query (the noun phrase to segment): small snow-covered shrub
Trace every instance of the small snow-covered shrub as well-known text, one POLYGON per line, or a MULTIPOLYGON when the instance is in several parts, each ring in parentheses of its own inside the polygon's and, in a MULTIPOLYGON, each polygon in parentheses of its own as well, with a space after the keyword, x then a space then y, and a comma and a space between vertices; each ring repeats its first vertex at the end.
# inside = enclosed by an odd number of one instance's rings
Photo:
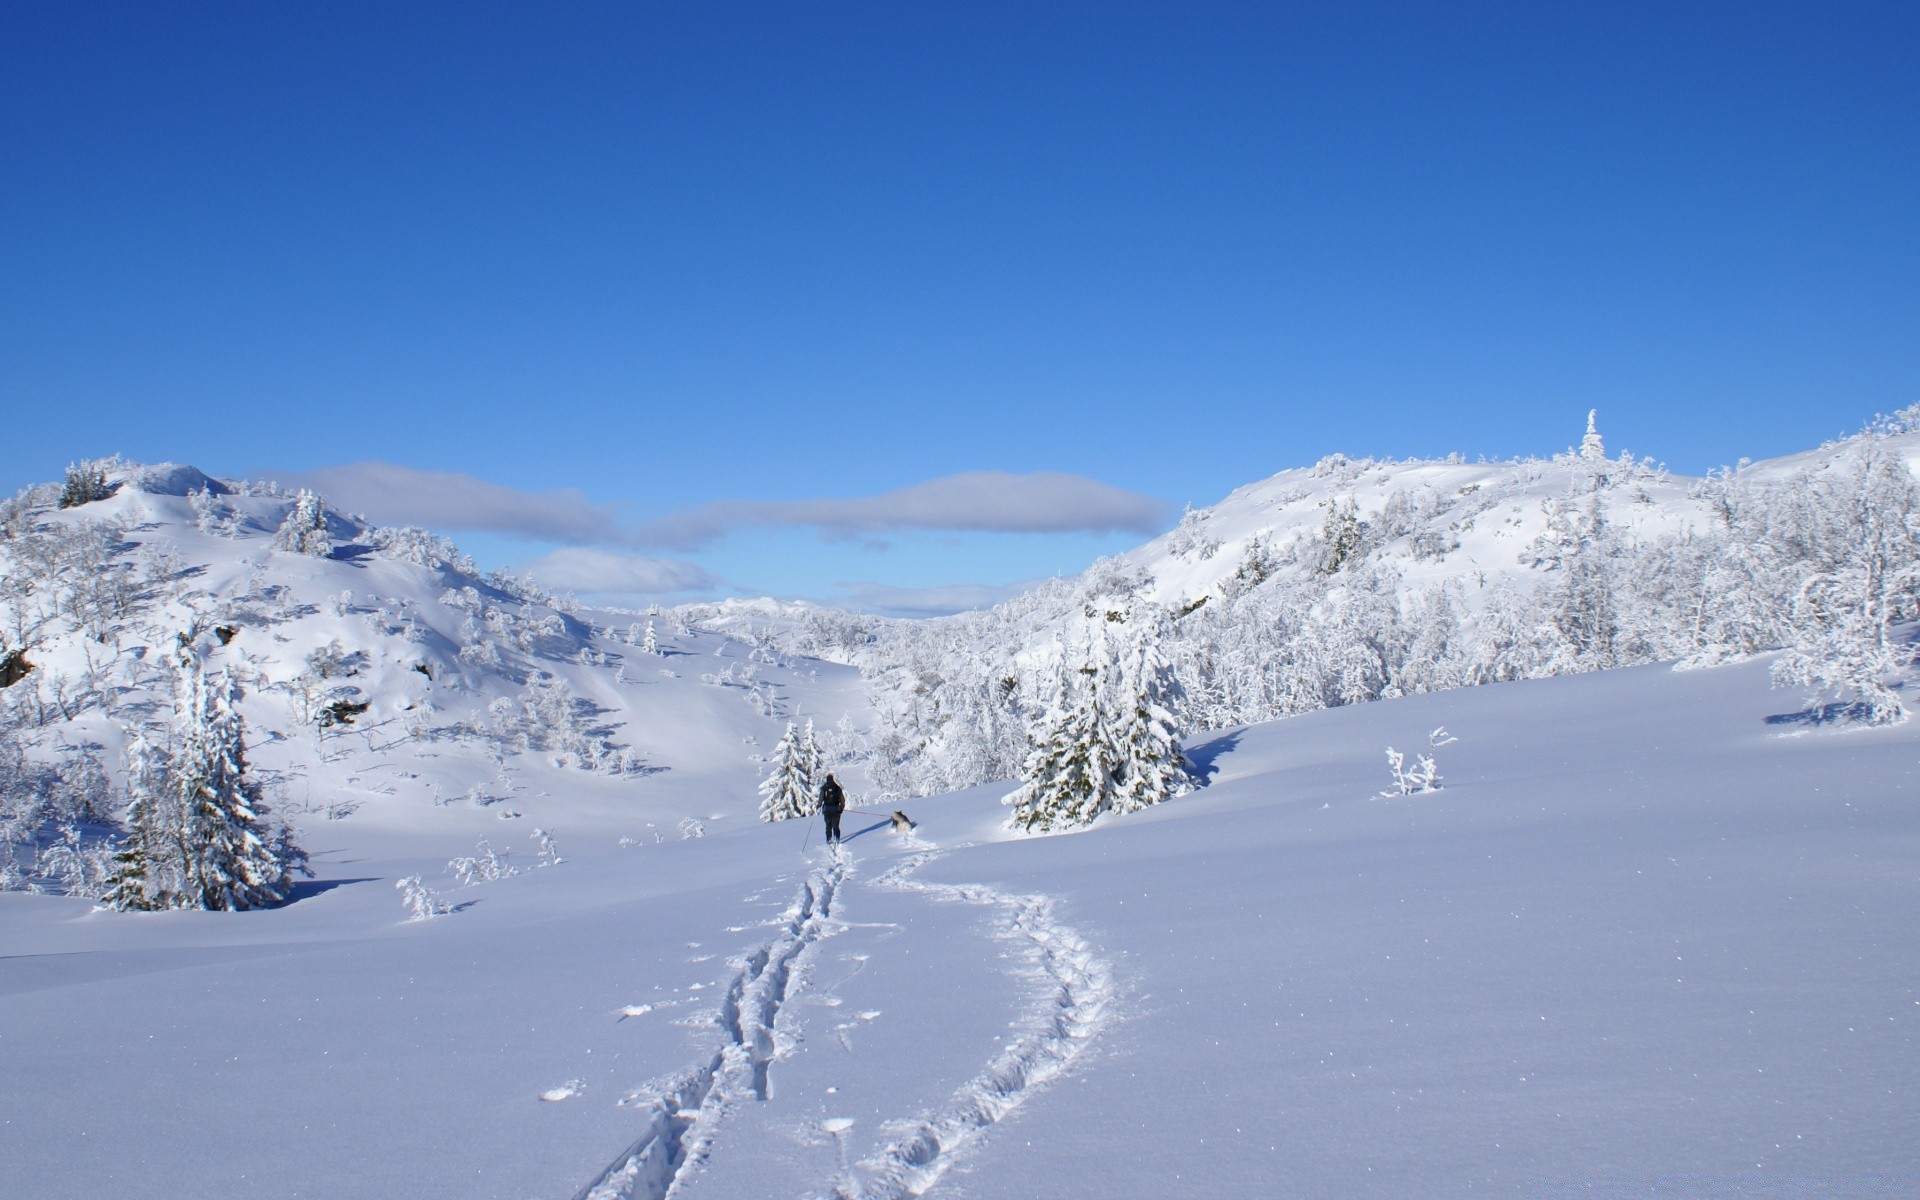
POLYGON ((421 878, 416 875, 402 878, 396 881, 395 888, 402 893, 403 902, 409 914, 407 920, 411 922, 430 919, 450 912, 452 908, 422 883, 421 878))
POLYGON ((557 852, 557 844, 550 831, 537 827, 530 831, 530 837, 536 842, 540 860, 537 865, 543 867, 558 865, 566 861, 557 852))
POLYGON ((521 872, 508 862, 508 854, 494 851, 487 839, 483 838, 479 841, 475 855, 454 858, 448 862, 448 870, 464 885, 495 881, 516 875, 521 872))
POLYGON ((1441 789, 1441 779, 1434 759, 1427 755, 1419 755, 1413 768, 1407 770, 1403 753, 1390 746, 1386 750, 1386 758, 1394 781, 1392 789, 1379 794, 1384 797, 1400 796, 1433 792, 1441 789))

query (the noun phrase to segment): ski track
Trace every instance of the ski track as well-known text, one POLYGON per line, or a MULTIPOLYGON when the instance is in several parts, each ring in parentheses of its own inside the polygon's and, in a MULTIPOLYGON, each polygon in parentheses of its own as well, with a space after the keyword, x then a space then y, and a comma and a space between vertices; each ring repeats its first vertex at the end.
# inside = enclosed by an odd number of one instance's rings
POLYGON ((749 953, 731 982, 717 1018, 725 1039, 710 1062, 686 1070, 643 1100, 649 1118, 641 1136, 602 1173, 575 1194, 575 1200, 667 1200, 687 1170, 705 1159, 724 1115, 741 1100, 768 1098, 769 1066, 775 1055, 775 1023, 785 1002, 797 959, 828 930, 835 892, 847 874, 846 860, 837 856, 830 865, 811 871, 775 939, 749 953))
MULTIPOLYGON (((932 883, 911 876, 943 853, 931 850, 914 856, 873 880, 877 887, 1000 909, 998 939, 1018 945, 1046 984, 1023 1034, 1009 1044, 935 1113, 889 1124, 900 1133, 886 1148, 844 1170, 821 1200, 909 1200, 931 1189, 981 1136, 1069 1066, 1107 1025, 1115 988, 1111 967, 1082 937, 1054 917, 1051 896, 1004 892, 985 885, 932 883)), ((832 909, 837 889, 848 875, 846 859, 838 859, 810 873, 775 940, 749 953, 731 984, 717 1018, 725 1041, 710 1061, 681 1073, 643 1099, 649 1118, 641 1136, 593 1181, 576 1193, 575 1200, 669 1200, 688 1170, 706 1159, 725 1113, 746 1099, 767 1099, 776 1027, 799 957, 834 927, 832 909)))
POLYGON ((838 1180, 825 1200, 905 1200, 925 1194, 977 1139, 1020 1105, 1032 1093, 1063 1072, 1107 1025, 1116 989, 1111 966, 1077 932, 1055 919, 1052 898, 1043 894, 1010 894, 984 885, 934 883, 911 878, 916 871, 942 854, 933 851, 919 854, 873 880, 876 886, 1001 909, 1000 939, 1020 946, 1049 983, 1023 1035, 1002 1050, 975 1078, 958 1088, 939 1113, 893 1124, 904 1131, 883 1150, 863 1160, 838 1180))

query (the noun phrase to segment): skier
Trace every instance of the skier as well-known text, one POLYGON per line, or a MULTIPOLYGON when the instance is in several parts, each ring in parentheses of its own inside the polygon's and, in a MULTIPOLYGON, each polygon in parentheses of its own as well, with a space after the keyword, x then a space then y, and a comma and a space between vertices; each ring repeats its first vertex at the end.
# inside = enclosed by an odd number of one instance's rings
POLYGON ((820 789, 820 810, 824 816, 827 841, 837 844, 840 840, 840 818, 845 806, 845 793, 830 771, 820 789))

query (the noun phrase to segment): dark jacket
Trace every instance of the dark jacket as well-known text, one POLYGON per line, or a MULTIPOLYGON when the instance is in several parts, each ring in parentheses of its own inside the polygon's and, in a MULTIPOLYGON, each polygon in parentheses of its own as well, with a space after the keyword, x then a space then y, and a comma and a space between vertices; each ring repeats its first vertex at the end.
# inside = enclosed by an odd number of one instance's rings
POLYGON ((837 781, 830 779, 822 784, 820 791, 820 805, 822 813, 839 813, 845 809, 845 795, 837 781))

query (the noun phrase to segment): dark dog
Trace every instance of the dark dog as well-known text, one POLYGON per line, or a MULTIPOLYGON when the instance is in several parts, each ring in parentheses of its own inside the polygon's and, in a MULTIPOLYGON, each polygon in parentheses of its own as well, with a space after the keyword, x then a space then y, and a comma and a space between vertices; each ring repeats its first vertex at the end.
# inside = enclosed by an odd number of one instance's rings
POLYGON ((909 833, 916 827, 916 823, 907 817, 903 812, 896 810, 892 815, 891 821, 893 830, 897 833, 909 833))

